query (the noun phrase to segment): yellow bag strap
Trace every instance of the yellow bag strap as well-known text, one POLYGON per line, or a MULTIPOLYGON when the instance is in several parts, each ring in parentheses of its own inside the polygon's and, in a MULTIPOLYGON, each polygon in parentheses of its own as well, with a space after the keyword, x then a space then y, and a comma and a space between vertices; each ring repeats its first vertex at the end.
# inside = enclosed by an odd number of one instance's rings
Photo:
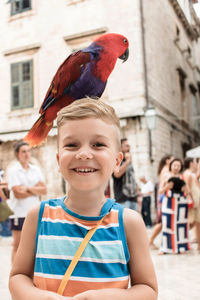
POLYGON ((74 256, 72 260, 63 277, 59 287, 57 291, 58 294, 63 295, 64 290, 72 273, 76 266, 82 254, 88 243, 94 234, 98 227, 102 222, 105 216, 99 221, 99 222, 96 227, 93 228, 89 230, 85 237, 82 241, 74 256))

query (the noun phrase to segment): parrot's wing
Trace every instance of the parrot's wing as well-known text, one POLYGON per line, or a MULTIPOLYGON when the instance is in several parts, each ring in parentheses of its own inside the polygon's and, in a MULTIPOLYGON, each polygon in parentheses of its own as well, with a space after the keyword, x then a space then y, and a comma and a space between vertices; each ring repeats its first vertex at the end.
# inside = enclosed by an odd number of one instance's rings
POLYGON ((69 90, 70 90, 70 86, 79 79, 81 75, 85 68, 86 64, 90 62, 91 60, 91 56, 89 52, 85 52, 80 51, 76 52, 75 52, 69 56, 67 58, 60 66, 57 71, 55 75, 47 92, 44 100, 41 106, 40 110, 40 114, 44 113, 49 106, 62 96, 69 90))

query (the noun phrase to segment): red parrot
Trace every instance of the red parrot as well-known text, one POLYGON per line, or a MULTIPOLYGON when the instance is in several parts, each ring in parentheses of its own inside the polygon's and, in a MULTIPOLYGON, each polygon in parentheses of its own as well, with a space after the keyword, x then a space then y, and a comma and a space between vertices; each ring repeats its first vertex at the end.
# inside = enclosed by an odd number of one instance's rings
POLYGON ((58 69, 51 83, 39 112, 41 115, 25 137, 24 140, 28 142, 31 147, 40 145, 47 136, 53 125, 53 121, 57 116, 57 112, 62 108, 68 105, 74 101, 88 96, 92 98, 96 98, 101 96, 106 86, 107 80, 115 65, 118 57, 124 61, 128 60, 129 50, 128 48, 129 44, 127 38, 119 34, 109 33, 96 38, 90 46, 79 51, 75 52, 68 56, 58 69))

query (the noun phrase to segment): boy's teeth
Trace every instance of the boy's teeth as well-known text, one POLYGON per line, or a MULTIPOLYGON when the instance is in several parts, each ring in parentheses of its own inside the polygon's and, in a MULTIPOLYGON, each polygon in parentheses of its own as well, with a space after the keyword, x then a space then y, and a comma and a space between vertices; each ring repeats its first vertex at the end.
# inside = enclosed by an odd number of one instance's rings
POLYGON ((90 172, 94 172, 94 169, 82 168, 78 168, 80 169, 74 169, 78 172, 87 172, 85 173, 90 172))

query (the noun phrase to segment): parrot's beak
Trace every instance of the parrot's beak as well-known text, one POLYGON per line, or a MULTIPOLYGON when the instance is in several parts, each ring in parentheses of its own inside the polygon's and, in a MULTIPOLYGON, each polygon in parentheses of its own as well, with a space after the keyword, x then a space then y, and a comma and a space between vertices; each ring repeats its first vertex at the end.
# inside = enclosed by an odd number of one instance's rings
POLYGON ((118 58, 123 60, 123 63, 128 59, 129 55, 129 49, 127 48, 125 52, 118 58))

